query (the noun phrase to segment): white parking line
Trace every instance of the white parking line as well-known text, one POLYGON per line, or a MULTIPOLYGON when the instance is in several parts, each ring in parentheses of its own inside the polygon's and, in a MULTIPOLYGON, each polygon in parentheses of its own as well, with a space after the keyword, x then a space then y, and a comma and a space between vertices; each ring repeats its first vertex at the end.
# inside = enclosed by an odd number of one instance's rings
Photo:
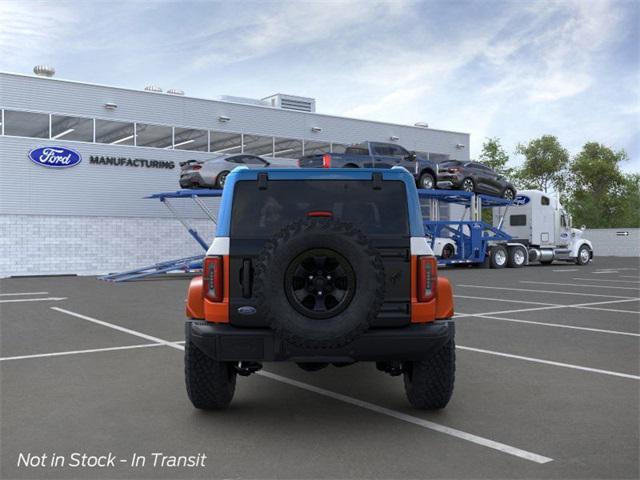
POLYGON ((555 269, 551 271, 554 272, 571 272, 578 271, 581 269, 555 269))
POLYGON ((139 337, 154 342, 163 344, 175 348, 180 347, 177 349, 183 350, 184 347, 176 345, 175 343, 167 341, 157 337, 149 335, 124 327, 100 320, 77 313, 57 307, 49 307, 53 310, 72 316, 103 326, 139 337))
POLYGON ((626 332, 602 329, 586 327, 582 327, 570 325, 553 323, 542 322, 509 318, 505 318, 484 314, 462 314, 461 317, 475 317, 510 322, 528 324, 552 327, 569 329, 585 331, 598 333, 613 334, 627 336, 640 337, 639 333, 626 332))
MULTIPOLYGON (((592 305, 599 305, 615 303, 620 303, 636 301, 640 300, 640 298, 631 298, 633 299, 619 300, 614 300, 598 302, 594 302, 579 304, 566 305, 558 304, 547 304, 548 306, 532 308, 528 308, 477 313, 473 314, 455 314, 455 316, 482 315, 502 314, 509 313, 527 312, 549 310, 567 308, 587 309, 632 314, 638 315, 640 312, 628 310, 624 310, 601 308, 592 305)), ((476 297, 486 300, 492 300, 500 301, 500 299, 487 298, 483 297, 476 297)))
POLYGON ((605 271, 596 271, 591 274, 610 274, 619 273, 619 271, 617 270, 609 270, 605 271))
POLYGON ((0 303, 13 303, 26 302, 49 301, 60 301, 65 300, 68 298, 66 297, 48 297, 46 298, 40 298, 18 299, 6 299, 0 300, 0 303))
POLYGON ((50 293, 48 292, 22 292, 18 293, 0 293, 0 296, 16 296, 35 295, 47 295, 50 293))
POLYGON ((563 283, 553 282, 531 281, 524 281, 522 280, 518 283, 531 284, 549 285, 568 286, 572 286, 584 288, 601 288, 631 290, 636 291, 640 291, 640 287, 626 287, 615 285, 593 285, 589 284, 563 283))
POLYGON ((486 286, 463 284, 456 284, 455 288, 464 287, 471 288, 488 289, 512 291, 535 293, 542 293, 577 296, 600 297, 610 298, 627 299, 631 299, 636 300, 636 297, 621 296, 589 293, 567 292, 550 290, 527 289, 506 287, 486 286))
POLYGON ((164 346, 164 344, 158 343, 150 343, 148 344, 142 344, 126 346, 112 347, 101 348, 81 350, 48 353, 27 355, 7 357, 1 357, 0 361, 6 361, 39 358, 62 356, 90 353, 101 352, 135 349, 151 347, 164 346))
POLYGON ((623 278, 632 278, 637 279, 638 277, 637 275, 633 276, 621 275, 618 277, 623 278))
MULTIPOLYGON (((256 374, 270 379, 329 397, 410 423, 458 438, 540 464, 551 462, 553 459, 472 434, 408 415, 351 397, 317 387, 265 371, 261 371, 256 374)), ((54 310, 136 336, 179 350, 184 350, 184 346, 133 330, 60 308, 50 307, 54 310)))
MULTIPOLYGON (((602 282, 623 283, 633 283, 640 284, 640 281, 622 280, 603 279, 601 278, 596 279, 588 278, 573 277, 572 279, 574 280, 591 281, 602 282)), ((633 277, 636 278, 638 277, 633 277)))
POLYGON ((473 443, 496 450, 540 464, 544 464, 553 461, 553 459, 469 433, 409 415, 352 397, 301 382, 266 371, 259 371, 258 375, 308 391, 353 405, 406 422, 455 437, 473 443))
POLYGON ((590 372, 631 379, 640 380, 640 376, 618 372, 598 369, 576 365, 523 356, 488 350, 464 346, 456 345, 456 349, 488 354, 503 357, 517 359, 530 362, 544 364, 578 370, 590 372))
MULTIPOLYGON (((80 354, 115 351, 152 347, 167 346, 163 343, 148 343, 146 344, 141 344, 125 346, 112 347, 108 347, 92 349, 78 350, 36 354, 18 356, 4 357, 0 357, 0 361, 5 361, 20 360, 38 358, 53 357, 80 354)), ((177 341, 172 343, 180 344, 184 343, 184 341, 177 341)))
POLYGON ((547 306, 551 305, 558 306, 562 306, 562 305, 539 302, 527 301, 519 300, 503 299, 482 297, 461 295, 454 294, 454 298, 461 298, 479 300, 489 300, 499 302, 516 303, 538 305, 543 305, 547 306))

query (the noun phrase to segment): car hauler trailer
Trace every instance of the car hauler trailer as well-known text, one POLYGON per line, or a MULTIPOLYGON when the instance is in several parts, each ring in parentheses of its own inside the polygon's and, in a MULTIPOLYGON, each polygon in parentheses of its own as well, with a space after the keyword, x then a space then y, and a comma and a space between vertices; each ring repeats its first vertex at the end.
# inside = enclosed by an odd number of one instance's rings
POLYGON ((528 253, 528 261, 549 264, 555 260, 572 262, 582 265, 589 263, 593 258, 593 247, 590 241, 583 238, 584 226, 579 229, 573 228, 571 216, 565 211, 558 198, 553 197, 541 191, 533 190, 520 191, 512 204, 506 208, 498 208, 493 210, 493 225, 498 226, 516 242, 526 246, 528 253))
POLYGON ((471 265, 485 265, 494 268, 512 267, 516 268, 537 262, 548 265, 555 260, 573 262, 582 265, 589 263, 593 257, 592 243, 582 237, 584 229, 571 228, 571 218, 558 201, 543 192, 533 190, 520 192, 513 202, 502 198, 468 192, 443 190, 419 190, 423 212, 425 231, 440 265, 466 264, 471 265), (482 220, 482 216, 483 207, 492 211, 492 225, 482 220), (441 219, 442 204, 450 205, 448 219, 441 219), (459 212, 459 221, 451 218, 459 212))
POLYGON ((431 242, 432 247, 440 265, 479 264, 497 268, 509 267, 518 268, 527 264, 527 250, 524 244, 512 241, 511 235, 501 229, 501 222, 496 225, 490 225, 482 220, 482 209, 503 207, 505 213, 512 201, 503 198, 463 191, 447 190, 419 190, 424 220, 425 233, 431 242), (449 205, 451 212, 461 211, 460 220, 440 219, 441 207, 443 203, 449 205))

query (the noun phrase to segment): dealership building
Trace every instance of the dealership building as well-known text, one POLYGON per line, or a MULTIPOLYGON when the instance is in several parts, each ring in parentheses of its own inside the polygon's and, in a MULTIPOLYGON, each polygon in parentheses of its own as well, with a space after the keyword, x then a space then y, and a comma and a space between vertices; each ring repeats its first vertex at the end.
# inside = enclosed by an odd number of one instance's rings
MULTIPOLYGON (((0 276, 68 274, 90 275, 124 270, 165 260, 203 253, 202 249, 160 201, 144 198, 152 194, 177 190, 181 161, 204 160, 223 153, 247 153, 293 160, 307 154, 344 151, 345 146, 366 140, 395 143, 424 154, 437 161, 449 158, 469 160, 469 134, 432 129, 423 124, 412 126, 354 119, 315 113, 315 99, 279 94, 262 99, 227 97, 212 99, 192 98, 177 90, 163 91, 156 87, 135 90, 52 78, 52 68, 36 67, 37 75, 0 73, 0 230, 0 276), (53 168, 34 162, 32 152, 56 152, 74 152, 72 166, 53 168)), ((209 242, 213 236, 213 224, 191 201, 176 202, 177 211, 209 242)), ((215 210, 217 200, 209 200, 211 209, 215 210)))

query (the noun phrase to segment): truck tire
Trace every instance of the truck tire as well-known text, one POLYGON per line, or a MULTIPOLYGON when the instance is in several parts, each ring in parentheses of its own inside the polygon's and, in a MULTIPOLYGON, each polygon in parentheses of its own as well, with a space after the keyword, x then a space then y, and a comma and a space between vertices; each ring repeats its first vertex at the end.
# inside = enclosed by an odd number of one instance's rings
POLYGON ((204 353, 190 341, 186 341, 185 346, 185 375, 186 387, 189 398, 194 406, 199 409, 210 410, 227 408, 231 402, 235 392, 236 380, 236 372, 234 363, 215 361, 204 353))
POLYGON ((491 247, 490 258, 490 267, 494 269, 503 268, 507 265, 508 259, 508 255, 507 250, 504 246, 500 245, 495 245, 491 247))
POLYGON ((404 363, 404 381, 405 391, 408 401, 413 407, 421 409, 442 409, 448 404, 453 392, 455 377, 455 342, 453 337, 429 359, 404 363))
POLYGON ((584 265, 588 264, 591 258, 591 252, 588 246, 587 245, 583 245, 578 249, 578 254, 576 258, 576 264, 581 266, 584 265))
POLYGON ((527 251, 523 247, 517 246, 508 247, 508 259, 507 266, 510 268, 520 268, 526 265, 527 255, 527 251))
POLYGON ((336 348, 349 344, 367 330, 380 309, 384 298, 385 288, 384 266, 381 257, 362 232, 349 223, 340 222, 325 218, 311 218, 291 223, 269 241, 256 261, 255 274, 255 295, 258 309, 278 336, 290 344, 312 349, 336 348))
POLYGON ((418 183, 418 188, 423 189, 433 189, 436 187, 435 176, 429 172, 425 172, 420 175, 418 183))

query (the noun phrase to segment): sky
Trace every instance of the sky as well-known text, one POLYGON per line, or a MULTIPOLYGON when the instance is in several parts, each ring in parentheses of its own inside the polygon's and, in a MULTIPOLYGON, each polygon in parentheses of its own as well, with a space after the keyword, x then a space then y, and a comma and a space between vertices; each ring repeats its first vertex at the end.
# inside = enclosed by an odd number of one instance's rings
POLYGON ((0 0, 0 71, 30 74, 35 64, 54 65, 57 78, 140 89, 149 84, 184 90, 188 96, 211 98, 227 95, 261 98, 277 92, 316 98, 317 112, 402 124, 427 123, 433 128, 471 133, 471 157, 477 157, 486 138, 499 137, 516 165, 523 159, 515 154, 516 145, 545 134, 554 134, 573 156, 586 141, 597 141, 616 150, 625 149, 630 159, 621 166, 626 171, 640 173, 640 0, 492 1, 327 0, 323 1, 130 1, 0 0))

